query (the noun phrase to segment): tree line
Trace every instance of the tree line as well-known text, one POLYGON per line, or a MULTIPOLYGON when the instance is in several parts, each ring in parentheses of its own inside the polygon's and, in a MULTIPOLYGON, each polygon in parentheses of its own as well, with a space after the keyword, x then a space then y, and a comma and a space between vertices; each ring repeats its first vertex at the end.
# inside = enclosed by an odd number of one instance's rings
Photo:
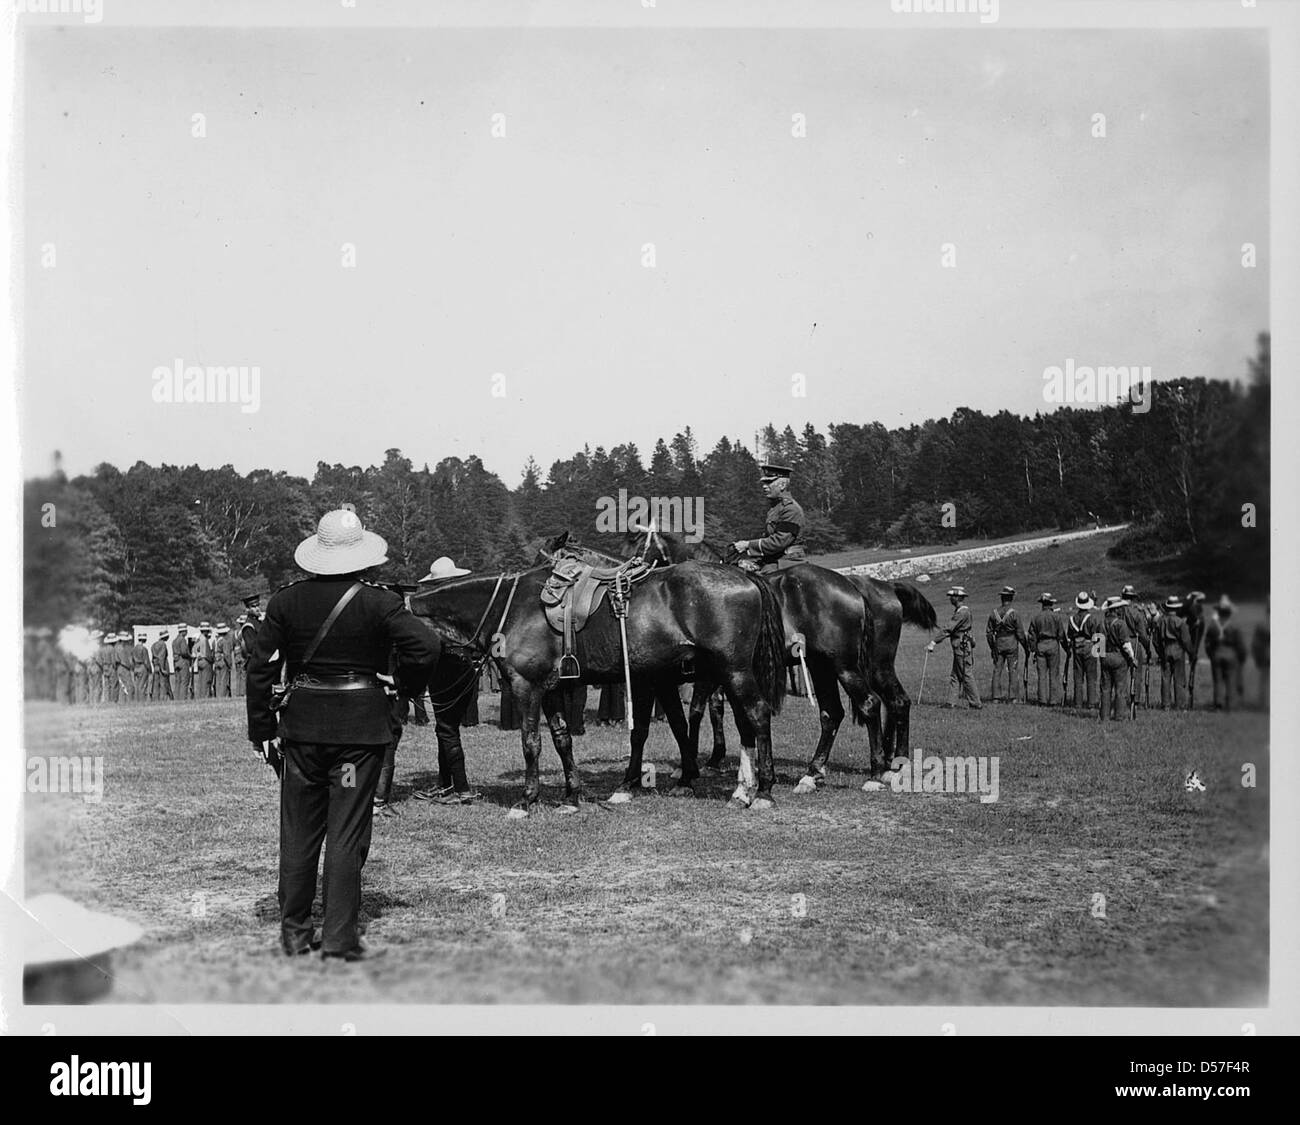
POLYGON ((244 594, 270 590, 298 575, 292 553, 324 512, 347 502, 389 545, 388 579, 415 580, 439 554, 478 571, 516 568, 533 563, 537 541, 567 528, 586 545, 617 552, 620 537, 596 529, 600 500, 618 496, 704 497, 704 538, 717 545, 761 533, 766 507, 757 484, 760 460, 794 467, 792 492, 806 511, 808 553, 821 554, 857 545, 920 546, 1102 522, 1134 525, 1115 552, 1128 559, 1175 560, 1244 591, 1263 590, 1268 580, 1269 441, 1269 337, 1261 333, 1245 382, 1186 378, 1155 383, 1150 409, 1141 413, 1131 404, 1062 408, 1028 417, 960 408, 950 417, 892 430, 877 422, 763 429, 759 456, 727 436, 702 453, 690 427, 654 445, 647 463, 635 444, 587 447, 543 470, 530 458, 513 489, 473 455, 417 466, 398 449, 388 449, 381 464, 366 467, 319 463, 311 480, 279 471, 136 464, 123 471, 107 463, 71 480, 60 470, 24 483, 24 612, 28 626, 233 618, 244 594))

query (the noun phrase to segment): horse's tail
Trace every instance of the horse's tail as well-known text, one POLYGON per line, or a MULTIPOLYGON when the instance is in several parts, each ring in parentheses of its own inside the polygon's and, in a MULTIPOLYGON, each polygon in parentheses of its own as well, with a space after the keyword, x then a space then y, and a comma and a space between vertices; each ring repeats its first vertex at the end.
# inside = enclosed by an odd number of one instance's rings
POLYGON ((892 584, 896 595, 901 602, 904 622, 915 625, 926 630, 933 630, 937 624, 937 615, 934 607, 914 583, 903 581, 896 581, 892 584))
POLYGON ((760 594, 759 632, 753 655, 752 668, 762 697, 769 705, 773 714, 780 712, 786 691, 786 641, 781 610, 775 594, 768 582, 761 577, 750 576, 760 594))

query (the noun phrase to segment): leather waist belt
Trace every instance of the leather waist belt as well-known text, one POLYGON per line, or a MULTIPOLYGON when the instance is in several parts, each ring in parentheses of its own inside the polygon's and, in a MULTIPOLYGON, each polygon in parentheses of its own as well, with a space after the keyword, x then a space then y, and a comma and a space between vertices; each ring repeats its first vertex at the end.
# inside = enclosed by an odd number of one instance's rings
POLYGON ((301 673, 292 681, 292 687, 310 690, 331 691, 345 691, 371 689, 385 689, 387 685, 377 679, 373 673, 353 673, 329 675, 301 673))

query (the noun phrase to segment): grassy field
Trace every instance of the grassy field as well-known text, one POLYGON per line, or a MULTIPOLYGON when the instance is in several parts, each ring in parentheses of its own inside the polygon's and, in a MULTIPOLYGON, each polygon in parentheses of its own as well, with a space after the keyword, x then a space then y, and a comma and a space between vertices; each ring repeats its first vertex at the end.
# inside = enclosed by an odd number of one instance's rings
MULTIPOLYGON (((1268 949, 1268 720, 1259 709, 1230 714, 1140 712, 1136 723, 1106 724, 1058 710, 998 705, 976 712, 939 709, 947 660, 931 657, 925 704, 913 712, 913 743, 931 753, 999 756, 999 800, 982 804, 975 795, 862 793, 866 743, 861 729, 842 727, 827 787, 804 798, 791 794, 817 734, 807 701, 792 697, 775 725, 779 806, 766 814, 725 809, 735 775, 705 776, 695 802, 648 794, 615 810, 592 803, 572 817, 554 811, 563 787, 557 757, 544 752, 543 810, 523 822, 505 819, 523 784, 518 735, 496 730, 494 697, 482 697, 483 725, 465 732, 471 779, 487 796, 478 806, 442 809, 408 799, 412 788, 430 780, 435 756, 432 728, 408 728, 398 757, 398 818, 378 821, 365 879, 363 920, 374 958, 353 966, 280 956, 276 907, 277 785, 244 741, 241 701, 110 709, 28 705, 26 754, 104 755, 105 793, 97 805, 73 795, 28 794, 25 812, 27 893, 52 890, 141 922, 147 937, 119 957, 116 1002, 294 1002, 951 1004, 1188 1006, 1257 1005, 1266 1002, 1268 949), (1188 794, 1182 782, 1194 767, 1208 791, 1188 794), (1257 787, 1242 787, 1242 763, 1256 766, 1257 787)), ((1003 581, 1019 585, 1023 603, 1044 586, 1063 598, 1085 585, 1105 593, 1126 577, 1100 561, 1098 544, 1085 541, 940 578, 927 588, 946 619, 941 582, 965 581, 981 623, 1003 581)), ((623 731, 591 727, 576 749, 588 791, 603 797, 618 783, 626 753, 623 731)), ((665 725, 656 725, 647 748, 664 794, 677 757, 665 725)), ((924 637, 907 629, 898 667, 915 697, 924 637)), ((981 650, 976 674, 987 693, 989 665, 981 650)), ((1248 627, 1259 607, 1242 607, 1248 627)))

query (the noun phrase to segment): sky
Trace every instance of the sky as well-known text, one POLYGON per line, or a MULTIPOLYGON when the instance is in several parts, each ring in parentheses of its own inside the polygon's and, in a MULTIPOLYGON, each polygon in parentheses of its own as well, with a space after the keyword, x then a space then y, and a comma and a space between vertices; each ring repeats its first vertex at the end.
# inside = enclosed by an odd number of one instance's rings
POLYGON ((376 465, 395 446, 419 464, 476 453, 512 487, 530 454, 544 467, 582 447, 637 442, 647 463, 653 442, 691 425, 704 454, 724 434, 750 445, 762 425, 909 424, 968 408, 1045 411, 1043 370, 1054 365, 1149 365, 1153 377, 1241 378, 1268 316, 1268 44, 1260 32, 1182 31, 600 29, 226 29, 119 27, 104 25, 27 28, 22 72, 24 305, 19 318, 23 474, 47 473, 55 448, 73 476, 105 461, 281 469, 310 477, 318 461, 376 465), (220 402, 158 402, 154 370, 180 364, 257 367, 258 410, 220 402), (1242 268, 1244 242, 1258 245, 1258 268, 1242 268), (1106 114, 1106 137, 1093 136, 1095 113, 1106 114))

